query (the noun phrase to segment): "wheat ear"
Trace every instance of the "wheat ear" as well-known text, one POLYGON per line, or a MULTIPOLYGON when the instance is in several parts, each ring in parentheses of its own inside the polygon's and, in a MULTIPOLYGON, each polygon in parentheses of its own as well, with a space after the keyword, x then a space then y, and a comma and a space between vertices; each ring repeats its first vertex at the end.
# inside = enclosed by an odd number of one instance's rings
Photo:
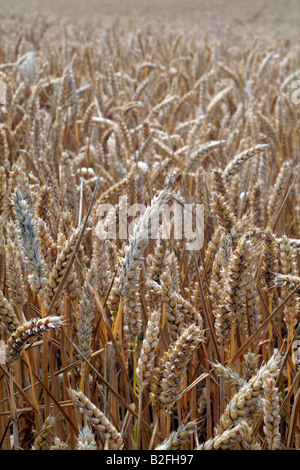
POLYGON ((116 429, 113 425, 103 413, 85 396, 83 392, 70 389, 69 392, 71 398, 74 403, 78 407, 80 411, 95 428, 102 434, 105 439, 107 439, 112 446, 112 448, 116 450, 120 450, 123 446, 123 440, 121 435, 116 429))

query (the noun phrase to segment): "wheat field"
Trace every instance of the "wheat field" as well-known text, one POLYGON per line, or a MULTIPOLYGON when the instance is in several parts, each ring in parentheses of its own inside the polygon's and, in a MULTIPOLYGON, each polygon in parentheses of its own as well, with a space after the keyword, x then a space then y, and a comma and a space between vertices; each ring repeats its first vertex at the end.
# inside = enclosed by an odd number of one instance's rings
POLYGON ((186 1, 186 11, 177 6, 176 27, 169 4, 152 14, 144 1, 140 9, 131 1, 125 19, 119 2, 103 2, 103 16, 92 17, 92 2, 88 2, 84 17, 82 6, 65 2, 65 10, 53 3, 55 14, 33 2, 34 11, 22 12, 18 2, 4 2, 0 26, 0 449, 5 450, 300 450, 300 353, 299 313, 300 309, 300 184, 299 177, 300 93, 300 46, 293 36, 295 23, 287 11, 280 27, 280 10, 275 11, 268 32, 264 22, 271 13, 254 1, 252 10, 234 10, 238 2, 232 1, 210 21, 220 5, 216 0, 202 16, 196 2, 186 1), (201 206, 201 246, 189 246, 188 236, 176 237, 176 213, 172 213, 167 225, 168 237, 160 224, 162 207, 170 208, 172 204, 190 208, 193 218, 191 226, 197 225, 196 208, 201 206), (108 231, 114 220, 118 230, 124 221, 124 209, 138 204, 145 209, 137 217, 125 212, 125 236, 108 231), (103 206, 108 207, 105 219, 99 215, 103 206), (240 24, 243 15, 248 17, 248 24, 240 24), (113 16, 118 3, 120 18, 113 16), (229 20, 236 11, 236 22, 229 20), (225 23, 220 28, 222 11, 225 23))

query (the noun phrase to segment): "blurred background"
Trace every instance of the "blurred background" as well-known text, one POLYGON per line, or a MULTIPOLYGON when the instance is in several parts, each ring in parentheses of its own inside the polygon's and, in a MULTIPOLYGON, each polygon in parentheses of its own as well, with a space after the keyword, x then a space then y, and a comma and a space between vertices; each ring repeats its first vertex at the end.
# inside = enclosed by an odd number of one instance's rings
POLYGON ((110 0, 0 0, 0 14, 16 14, 20 12, 35 15, 58 16, 67 19, 90 20, 97 21, 99 25, 104 27, 119 18, 130 18, 136 22, 146 23, 150 20, 158 22, 180 24, 184 23, 190 26, 198 26, 208 31, 215 31, 223 27, 230 26, 249 30, 254 29, 257 33, 272 32, 280 35, 297 37, 299 31, 300 17, 300 0, 253 0, 249 1, 239 0, 110 0))

